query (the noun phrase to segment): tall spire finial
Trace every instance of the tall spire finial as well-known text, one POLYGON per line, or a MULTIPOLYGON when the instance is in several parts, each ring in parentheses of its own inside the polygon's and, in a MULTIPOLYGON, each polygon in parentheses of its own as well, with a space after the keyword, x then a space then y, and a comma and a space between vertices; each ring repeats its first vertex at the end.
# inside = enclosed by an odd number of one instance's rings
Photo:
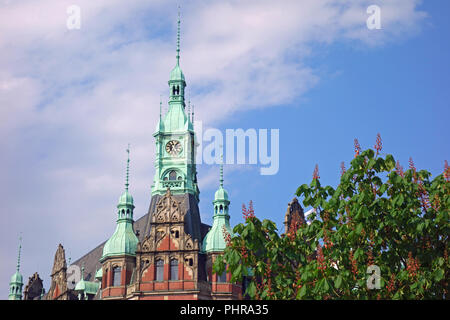
POLYGON ((161 121, 162 107, 162 96, 160 93, 160 112, 159 113, 160 119, 161 121))
POLYGON ((126 191, 128 191, 129 181, 129 164, 130 160, 129 156, 130 152, 130 144, 128 144, 128 147, 126 151, 128 154, 127 164, 126 175, 126 184, 125 182, 126 191))
MULTIPOLYGON (((223 188, 223 152, 221 155, 220 171, 220 187, 223 188)), ((221 147, 222 149, 222 144, 221 147)))
POLYGON ((177 24, 178 22, 177 37, 177 53, 176 57, 177 61, 177 65, 179 64, 180 52, 180 6, 178 6, 178 19, 177 24))
POLYGON ((191 106, 190 95, 189 93, 188 106, 188 118, 190 118, 191 106))
POLYGON ((17 268, 17 272, 19 272, 20 267, 20 263, 21 247, 22 241, 22 237, 20 234, 19 239, 19 244, 18 255, 17 268))

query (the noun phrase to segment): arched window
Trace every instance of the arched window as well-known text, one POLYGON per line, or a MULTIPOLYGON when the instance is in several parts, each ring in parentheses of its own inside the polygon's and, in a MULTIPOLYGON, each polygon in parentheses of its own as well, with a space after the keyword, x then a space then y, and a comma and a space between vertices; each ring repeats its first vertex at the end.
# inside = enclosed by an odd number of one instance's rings
POLYGON ((170 262, 170 280, 178 280, 178 260, 176 259, 172 259, 170 262))
POLYGON ((158 259, 156 262, 156 281, 163 281, 164 273, 164 261, 162 259, 158 259))
POLYGON ((173 171, 170 171, 169 176, 169 180, 176 180, 177 176, 177 174, 175 170, 171 170, 173 171))
POLYGON ((226 269, 226 265, 225 264, 225 269, 223 273, 219 275, 217 275, 217 282, 224 283, 228 282, 227 281, 226 277, 227 273, 226 269))
POLYGON ((121 267, 117 266, 113 268, 113 286, 120 286, 121 284, 121 267))
POLYGON ((220 210, 219 208, 220 213, 223 213, 223 207, 224 206, 220 205, 220 210))

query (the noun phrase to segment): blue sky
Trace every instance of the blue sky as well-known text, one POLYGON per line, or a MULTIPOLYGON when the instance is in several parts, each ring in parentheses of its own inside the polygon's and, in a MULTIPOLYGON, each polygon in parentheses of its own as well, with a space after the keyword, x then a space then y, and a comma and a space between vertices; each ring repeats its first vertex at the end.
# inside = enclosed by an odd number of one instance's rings
MULTIPOLYGON (((261 176, 256 166, 225 166, 225 186, 231 199, 231 224, 241 222, 241 205, 253 200, 257 216, 271 219, 281 226, 287 206, 298 186, 311 181, 314 166, 318 163, 322 184, 337 185, 341 162, 349 163, 353 156, 353 139, 358 138, 362 148, 373 147, 378 132, 383 140, 383 152, 392 154, 407 168, 409 156, 413 158, 418 168, 429 170, 434 176, 442 172, 445 159, 450 160, 448 127, 450 92, 450 52, 448 11, 450 4, 445 1, 317 1, 256 1, 219 1, 182 3, 181 65, 188 84, 188 91, 196 108, 196 119, 202 120, 205 126, 218 128, 223 131, 228 128, 280 128, 280 171, 274 176, 261 176), (367 30, 365 7, 377 3, 381 9, 382 30, 367 30)), ((0 124, 2 156, 0 160, 0 190, 4 197, 0 209, 4 219, 0 231, 0 298, 7 298, 9 277, 15 272, 18 234, 23 232, 22 273, 26 281, 35 271, 39 272, 47 290, 55 251, 60 241, 73 261, 111 235, 114 230, 115 206, 122 191, 127 144, 131 143, 131 191, 135 199, 137 219, 148 210, 153 175, 154 145, 152 135, 158 116, 160 93, 167 102, 167 81, 175 60, 176 1, 96 1, 79 1, 83 26, 77 31, 65 30, 66 8, 72 1, 23 1, 0 1, 0 115, 3 120, 0 124)), ((218 166, 201 165, 199 171, 201 197, 200 206, 203 222, 211 223, 213 194, 218 184, 218 166)))

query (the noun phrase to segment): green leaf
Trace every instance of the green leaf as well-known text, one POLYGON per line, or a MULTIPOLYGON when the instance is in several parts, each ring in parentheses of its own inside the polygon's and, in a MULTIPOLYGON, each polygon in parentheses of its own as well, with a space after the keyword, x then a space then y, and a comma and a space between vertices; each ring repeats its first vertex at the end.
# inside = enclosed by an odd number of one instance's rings
POLYGON ((298 294, 297 298, 300 299, 301 299, 306 295, 307 289, 306 285, 303 285, 298 293, 298 294))
POLYGON ((425 223, 421 222, 423 223, 419 223, 417 226, 417 230, 418 232, 422 232, 423 229, 425 225, 425 223))
POLYGON ((324 279, 322 287, 323 291, 328 292, 330 287, 329 286, 328 282, 324 277, 323 281, 324 279))
POLYGON ((233 278, 236 279, 240 279, 241 277, 242 268, 242 264, 239 264, 235 270, 234 271, 232 275, 233 278))
POLYGON ((437 269, 434 273, 434 278, 436 282, 437 282, 443 279, 444 277, 444 270, 442 269, 437 269))
POLYGON ((355 252, 354 257, 356 260, 361 256, 363 255, 363 250, 360 248, 358 248, 355 252))
POLYGON ((340 275, 339 274, 336 278, 335 282, 335 286, 336 288, 340 288, 342 284, 342 276, 340 275))
POLYGON ((394 157, 392 155, 388 154, 386 157, 385 164, 387 168, 388 171, 393 170, 391 169, 395 168, 396 163, 395 162, 394 157))
POLYGON ((256 286, 254 281, 251 281, 246 290, 246 292, 252 300, 253 298, 254 300, 254 298, 256 294, 256 286))
POLYGON ((361 223, 359 223, 356 228, 356 232, 358 235, 361 234, 363 228, 363 224, 361 223))

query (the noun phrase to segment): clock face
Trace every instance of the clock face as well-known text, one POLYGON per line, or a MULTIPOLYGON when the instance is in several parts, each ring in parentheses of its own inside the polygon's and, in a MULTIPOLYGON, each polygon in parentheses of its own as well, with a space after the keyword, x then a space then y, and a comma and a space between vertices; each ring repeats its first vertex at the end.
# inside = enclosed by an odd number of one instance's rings
POLYGON ((172 156, 175 156, 181 153, 182 147, 180 142, 176 140, 170 140, 166 145, 166 152, 172 156))

